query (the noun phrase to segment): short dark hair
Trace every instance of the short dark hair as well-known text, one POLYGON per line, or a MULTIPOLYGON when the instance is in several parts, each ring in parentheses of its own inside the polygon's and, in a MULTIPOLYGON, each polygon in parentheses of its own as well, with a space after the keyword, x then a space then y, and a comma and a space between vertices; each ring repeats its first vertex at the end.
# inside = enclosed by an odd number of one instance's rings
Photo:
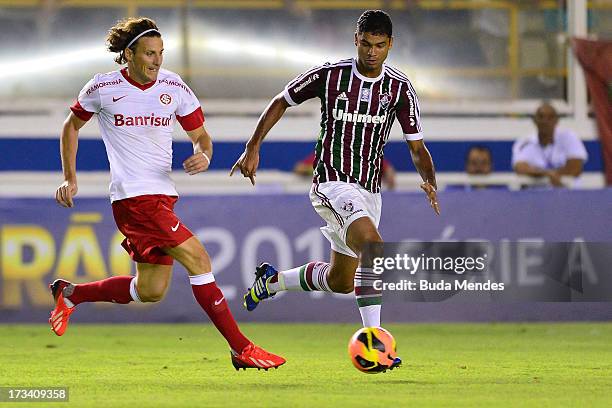
POLYGON ((392 36, 392 24, 390 16, 385 12, 381 10, 366 10, 359 18, 357 22, 357 33, 361 34, 366 32, 378 35, 386 35, 391 38, 392 36))
POLYGON ((492 163, 492 159, 493 159, 491 150, 488 146, 484 145, 471 145, 468 149, 466 154, 465 157, 465 162, 467 165, 469 158, 469 157, 472 151, 481 151, 487 153, 492 163))
POLYGON ((559 117, 559 114, 557 110, 554 106, 551 100, 545 99, 544 101, 543 99, 533 115, 532 116, 535 120, 535 117, 542 108, 547 107, 551 108, 554 112, 556 117, 559 117))

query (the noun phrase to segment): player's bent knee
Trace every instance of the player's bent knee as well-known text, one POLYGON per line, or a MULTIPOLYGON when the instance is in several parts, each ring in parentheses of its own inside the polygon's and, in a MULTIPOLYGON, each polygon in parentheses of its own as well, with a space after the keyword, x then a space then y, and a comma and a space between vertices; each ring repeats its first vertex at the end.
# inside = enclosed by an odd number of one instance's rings
POLYGON ((377 249, 381 246, 378 244, 383 244, 384 242, 380 236, 376 232, 371 234, 367 234, 362 236, 358 239, 348 243, 350 248, 359 256, 363 251, 365 247, 370 248, 370 250, 377 249))
POLYGON ((371 245, 381 244, 384 242, 382 238, 376 229, 363 229, 361 230, 354 230, 350 231, 351 233, 347 237, 347 244, 355 253, 359 255, 364 247, 364 246, 371 245))
POLYGON ((159 294, 152 294, 140 295, 139 293, 140 300, 145 303, 153 303, 161 301, 164 297, 163 293, 159 294))
POLYGON ((349 294, 353 292, 354 290, 354 286, 351 282, 351 284, 346 284, 342 285, 336 290, 333 291, 336 293, 345 294, 349 294))
POLYGON ((376 232, 374 231, 365 234, 362 240, 364 244, 372 244, 383 243, 382 237, 376 232))
POLYGON ((153 303, 161 301, 165 296, 165 292, 166 292, 165 288, 152 288, 142 289, 138 288, 138 295, 141 301, 147 303, 153 303))
POLYGON ((328 278, 328 284, 331 290, 336 293, 347 294, 353 292, 354 288, 354 283, 353 279, 347 280, 349 279, 336 279, 328 278))

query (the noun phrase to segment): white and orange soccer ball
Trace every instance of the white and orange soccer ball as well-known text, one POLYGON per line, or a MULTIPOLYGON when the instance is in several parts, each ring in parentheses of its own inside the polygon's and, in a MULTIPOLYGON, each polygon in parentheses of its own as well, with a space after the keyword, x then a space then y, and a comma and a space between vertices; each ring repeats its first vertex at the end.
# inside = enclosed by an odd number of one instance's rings
POLYGON ((378 373, 383 372, 390 368, 397 356, 396 351, 396 342, 390 332, 383 328, 379 327, 368 327, 358 330, 351 338, 348 345, 348 352, 353 365, 360 371, 367 373, 378 373))

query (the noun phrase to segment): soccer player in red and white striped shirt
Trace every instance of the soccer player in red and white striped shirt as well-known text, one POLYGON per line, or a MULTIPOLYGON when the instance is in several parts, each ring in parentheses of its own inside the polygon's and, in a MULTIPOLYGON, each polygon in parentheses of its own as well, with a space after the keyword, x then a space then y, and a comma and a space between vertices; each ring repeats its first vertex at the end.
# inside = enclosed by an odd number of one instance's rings
POLYGON ((117 71, 96 75, 82 90, 64 124, 61 139, 61 151, 64 181, 56 191, 56 202, 65 207, 74 207, 73 197, 77 194, 76 159, 78 130, 96 113, 106 148, 111 172, 110 195, 115 222, 125 238, 122 245, 136 263, 137 276, 116 276, 95 282, 76 284, 60 279, 49 285, 56 304, 49 320, 52 329, 59 337, 66 331, 70 315, 78 304, 86 302, 111 302, 125 304, 132 302, 157 302, 163 299, 171 278, 173 261, 177 260, 187 269, 194 297, 230 345, 234 368, 275 368, 285 363, 283 358, 267 352, 254 344, 241 333, 230 311, 223 294, 216 285, 209 256, 201 243, 172 210, 179 196, 170 177, 172 158, 172 134, 176 119, 194 143, 194 154, 183 162, 184 170, 191 175, 206 171, 212 158, 212 141, 204 126, 204 117, 198 99, 177 74, 161 68, 163 57, 163 44, 160 32, 154 21, 147 18, 131 18, 121 21, 109 30, 108 50, 118 54, 115 61, 120 64, 127 63, 127 67, 117 71))
POLYGON ((261 116, 254 133, 248 142, 245 150, 232 169, 232 173, 237 168, 254 183, 259 160, 259 148, 265 136, 283 115, 286 109, 312 98, 319 98, 321 102, 321 116, 319 136, 315 151, 314 176, 310 196, 314 209, 328 224, 320 229, 332 245, 331 262, 312 262, 290 270, 277 272, 272 266, 266 263, 257 268, 255 282, 245 296, 245 307, 252 311, 260 301, 283 290, 325 291, 350 294, 354 289, 364 327, 380 327, 381 291, 375 289, 373 283, 380 278, 369 269, 360 265, 360 255, 365 244, 383 243, 378 228, 381 211, 380 185, 384 146, 388 139, 395 117, 399 121, 416 167, 423 180, 421 187, 426 193, 434 211, 439 214, 434 167, 430 154, 424 144, 417 95, 408 78, 397 69, 384 63, 393 44, 391 19, 384 11, 368 9, 358 20, 354 38, 358 57, 314 67, 291 81, 281 93, 274 98, 261 116))

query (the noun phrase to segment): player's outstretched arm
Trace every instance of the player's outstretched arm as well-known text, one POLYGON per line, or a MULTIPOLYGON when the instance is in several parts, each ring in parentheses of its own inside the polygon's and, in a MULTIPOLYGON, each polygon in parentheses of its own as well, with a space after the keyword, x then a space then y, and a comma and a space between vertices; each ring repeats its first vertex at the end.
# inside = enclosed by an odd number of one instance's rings
POLYGON ((421 187, 426 193, 432 207, 438 216, 440 213, 440 207, 438 202, 436 193, 437 187, 433 162, 431 156, 422 139, 408 142, 413 162, 423 181, 421 187))
POLYGON ((213 150, 211 137, 202 125, 198 128, 187 132, 188 135, 193 142, 194 154, 188 158, 183 163, 183 165, 185 172, 191 175, 206 171, 209 167, 212 157, 213 150))
POLYGON ((62 184, 57 188, 55 196, 58 203, 64 207, 74 207, 73 198, 77 193, 78 189, 77 185, 76 170, 76 157, 78 145, 78 134, 80 129, 87 122, 80 119, 71 112, 68 116, 64 123, 60 140, 60 150, 64 180, 62 184))
POLYGON ((263 140, 270 130, 281 118, 289 106, 282 93, 279 93, 268 105, 260 117, 255 130, 253 134, 247 143, 244 151, 233 166, 230 172, 230 177, 238 167, 244 177, 248 177, 253 185, 255 185, 255 177, 259 162, 259 152, 261 144, 263 140))

